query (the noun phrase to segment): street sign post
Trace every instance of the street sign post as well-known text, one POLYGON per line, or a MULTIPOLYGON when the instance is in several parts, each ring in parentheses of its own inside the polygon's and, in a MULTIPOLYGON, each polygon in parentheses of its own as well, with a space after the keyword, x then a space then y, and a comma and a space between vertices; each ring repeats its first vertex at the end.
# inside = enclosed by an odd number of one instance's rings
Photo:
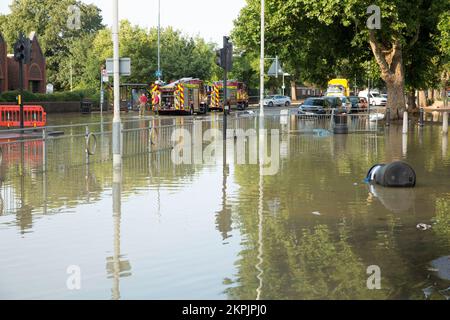
POLYGON ((278 59, 279 58, 276 58, 269 69, 268 74, 269 76, 273 76, 278 77, 278 75, 283 75, 284 73, 284 72, 278 59))
POLYGON ((106 69, 103 69, 102 72, 102 81, 105 82, 109 82, 109 77, 108 73, 106 69))
MULTIPOLYGON (((131 74, 131 59, 129 58, 120 58, 119 65, 119 72, 120 76, 130 76, 131 74)), ((109 57, 106 61, 106 68, 108 76, 113 76, 114 74, 114 66, 113 59, 109 57)))

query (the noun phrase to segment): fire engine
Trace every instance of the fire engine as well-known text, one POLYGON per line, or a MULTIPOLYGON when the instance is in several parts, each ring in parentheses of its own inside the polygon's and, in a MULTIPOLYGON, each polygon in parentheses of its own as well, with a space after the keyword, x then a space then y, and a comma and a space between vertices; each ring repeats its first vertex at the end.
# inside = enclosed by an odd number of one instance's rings
MULTIPOLYGON (((231 109, 243 110, 247 108, 249 99, 247 89, 245 84, 241 82, 235 80, 227 81, 227 101, 231 109)), ((223 81, 217 81, 212 84, 210 93, 211 101, 209 107, 210 111, 211 110, 223 111, 223 93, 224 95, 223 81)))
POLYGON ((154 85, 152 91, 152 105, 154 111, 161 115, 184 115, 203 114, 207 112, 207 99, 204 88, 203 81, 192 78, 184 78, 163 86, 154 85))

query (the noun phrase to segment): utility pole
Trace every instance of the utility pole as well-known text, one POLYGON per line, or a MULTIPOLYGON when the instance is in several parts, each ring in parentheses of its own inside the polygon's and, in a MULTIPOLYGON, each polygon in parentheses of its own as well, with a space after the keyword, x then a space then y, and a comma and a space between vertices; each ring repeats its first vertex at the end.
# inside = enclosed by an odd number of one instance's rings
POLYGON ((161 5, 160 0, 158 0, 158 41, 158 55, 157 59, 158 67, 158 82, 162 81, 161 80, 161 73, 160 56, 160 15, 161 5))
POLYGON ((226 137, 227 121, 228 106, 227 91, 227 72, 232 71, 233 57, 233 45, 229 41, 229 37, 225 36, 223 38, 223 48, 216 51, 216 64, 224 70, 223 91, 223 109, 224 113, 223 118, 223 137, 225 142, 226 137))
POLYGON ((223 48, 224 52, 223 56, 224 60, 223 62, 225 67, 224 70, 223 91, 224 95, 223 102, 224 115, 222 116, 224 117, 223 122, 223 139, 225 144, 227 133, 226 134, 227 128, 227 115, 228 111, 227 98, 227 69, 228 47, 228 42, 229 38, 225 35, 223 38, 223 48))
POLYGON ((26 38, 22 32, 20 32, 18 41, 14 44, 14 58, 19 64, 19 94, 18 98, 20 123, 20 128, 23 129, 24 127, 24 119, 23 96, 24 84, 23 69, 23 65, 31 63, 31 43, 30 39, 26 38))
POLYGON ((264 47, 264 41, 265 35, 264 37, 265 27, 265 0, 261 0, 261 40, 260 67, 260 117, 264 116, 264 60, 265 62, 264 55, 265 52, 264 47))
POLYGON ((371 102, 370 101, 371 96, 370 89, 370 82, 371 66, 371 61, 369 61, 369 65, 368 69, 369 67, 368 74, 368 90, 367 88, 368 94, 368 111, 370 111, 371 102))
POLYGON ((120 71, 119 42, 118 0, 113 0, 113 22, 112 29, 113 43, 114 83, 114 105, 113 128, 113 166, 115 167, 120 166, 122 162, 121 155, 121 129, 120 106, 120 71))
POLYGON ((73 69, 72 61, 72 57, 70 60, 70 90, 72 93, 73 89, 73 72, 72 67, 73 69))
POLYGON ((24 82, 23 75, 23 60, 19 60, 19 105, 20 111, 19 109, 20 115, 20 128, 23 129, 24 127, 24 114, 23 95, 23 91, 24 87, 23 82, 24 82))

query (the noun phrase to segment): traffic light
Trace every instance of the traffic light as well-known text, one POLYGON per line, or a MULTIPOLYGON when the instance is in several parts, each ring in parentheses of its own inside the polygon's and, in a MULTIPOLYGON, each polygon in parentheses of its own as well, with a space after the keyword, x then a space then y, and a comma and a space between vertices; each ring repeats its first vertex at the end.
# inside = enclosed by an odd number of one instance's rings
POLYGON ((24 61, 25 57, 25 50, 26 48, 23 39, 20 39, 15 43, 14 48, 14 59, 17 61, 24 61))
POLYGON ((226 56, 227 54, 226 60, 226 64, 224 68, 229 72, 232 70, 233 62, 233 44, 229 42, 227 44, 226 56))
POLYGON ((224 49, 219 49, 217 50, 216 51, 216 60, 215 58, 216 65, 217 65, 222 68, 224 68, 225 57, 224 54, 224 49))
POLYGON ((232 43, 229 42, 229 38, 228 37, 224 37, 224 46, 222 49, 216 50, 216 64, 223 69, 227 71, 231 71, 232 70, 233 60, 233 47, 232 43))
POLYGON ((14 59, 17 61, 22 62, 25 64, 29 64, 31 61, 32 48, 30 39, 23 36, 23 34, 20 34, 18 41, 15 43, 14 48, 14 59))
POLYGON ((32 49, 31 40, 28 38, 26 38, 24 42, 25 42, 25 52, 24 63, 26 64, 30 64, 31 62, 32 49))

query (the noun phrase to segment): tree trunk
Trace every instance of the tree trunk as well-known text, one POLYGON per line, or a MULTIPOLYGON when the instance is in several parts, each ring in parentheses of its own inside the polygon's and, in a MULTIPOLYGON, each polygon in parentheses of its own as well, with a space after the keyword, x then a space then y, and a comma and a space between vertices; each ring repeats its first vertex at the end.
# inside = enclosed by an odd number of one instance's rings
POLYGON ((427 106, 427 102, 426 93, 424 90, 420 90, 419 93, 418 97, 419 99, 419 107, 422 108, 426 107, 427 106))
POLYGON ((428 89, 428 97, 429 99, 434 101, 435 97, 434 99, 434 93, 433 89, 428 89))
POLYGON ((415 90, 413 89, 407 91, 407 100, 408 110, 416 110, 417 108, 416 99, 415 90))
POLYGON ((434 91, 433 95, 435 100, 441 100, 441 94, 439 90, 438 89, 434 89, 434 91))
POLYGON ((296 101, 297 100, 296 87, 296 83, 295 81, 291 81, 291 99, 292 101, 296 101))
POLYGON ((388 95, 387 107, 391 108, 391 119, 396 120, 401 119, 406 108, 405 95, 405 91, 404 87, 405 83, 405 77, 402 52, 402 47, 400 41, 397 39, 391 43, 391 48, 387 48, 380 42, 376 39, 374 31, 370 29, 369 34, 369 41, 372 51, 381 70, 381 77, 385 82, 387 87, 388 95))

